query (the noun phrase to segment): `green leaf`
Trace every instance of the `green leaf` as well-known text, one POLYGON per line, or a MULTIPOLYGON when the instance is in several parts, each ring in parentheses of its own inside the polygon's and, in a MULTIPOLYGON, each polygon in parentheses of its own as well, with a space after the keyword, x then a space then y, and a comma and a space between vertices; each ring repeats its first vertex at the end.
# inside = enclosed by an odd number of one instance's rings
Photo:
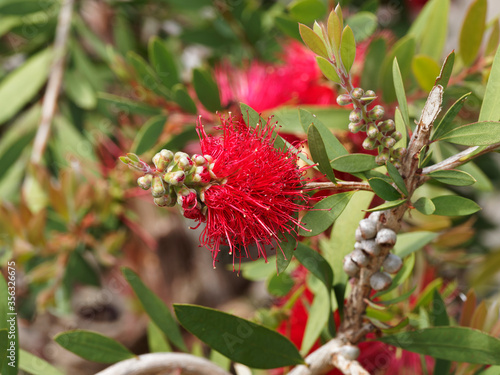
POLYGON ((448 110, 441 120, 435 127, 432 135, 431 140, 439 139, 442 136, 450 131, 454 128, 453 121, 460 111, 468 97, 472 94, 469 92, 457 100, 448 110))
MULTIPOLYGON (((251 281, 262 281, 267 279, 271 274, 276 273, 276 261, 274 256, 272 257, 268 257, 267 262, 264 258, 260 258, 254 261, 242 263, 240 267, 240 270, 244 278, 251 281)), ((232 270, 232 265, 230 265, 230 266, 232 270)))
POLYGON ((337 73, 335 68, 329 61, 324 58, 320 56, 316 56, 316 60, 319 67, 324 76, 331 81, 337 83, 341 83, 341 81, 337 73))
POLYGON ((455 128, 443 135, 437 140, 443 140, 452 143, 468 146, 486 146, 500 142, 500 122, 486 121, 482 122, 478 122, 464 125, 455 128))
POLYGON ((189 113, 196 114, 197 112, 197 107, 184 85, 179 83, 173 86, 172 91, 172 96, 174 101, 184 110, 189 113))
POLYGON ((290 15, 294 18, 296 22, 301 22, 307 24, 309 24, 324 17, 327 11, 325 3, 320 0, 295 0, 290 4, 288 8, 290 15))
POLYGON ((279 15, 275 17, 275 23, 278 28, 285 34, 299 41, 302 41, 297 25, 297 22, 290 17, 285 15, 279 15))
POLYGON ((431 91, 435 84, 435 82, 440 73, 440 68, 437 62, 433 59, 428 56, 424 55, 415 55, 412 61, 412 70, 415 77, 419 85, 423 90, 428 92, 431 91))
POLYGON ((179 328, 171 312, 161 300, 148 288, 144 284, 137 274, 128 268, 122 268, 122 271, 127 281, 131 286, 139 299, 144 309, 152 320, 163 332, 168 339, 178 348, 184 351, 188 351, 184 342, 179 328))
POLYGON ((386 201, 393 201, 401 198, 401 194, 389 183, 385 180, 381 178, 376 177, 374 178, 370 178, 368 181, 371 187, 376 194, 381 198, 386 201))
POLYGON ((482 208, 476 203, 469 199, 463 197, 451 195, 444 195, 446 196, 441 196, 431 199, 435 206, 435 210, 434 215, 451 216, 463 216, 472 214, 480 210, 482 208))
POLYGON ((498 19, 497 19, 493 21, 492 30, 486 46, 484 54, 487 56, 494 55, 498 47, 500 40, 500 29, 498 19))
POLYGON ((367 50, 365 60, 364 58, 363 71, 361 77, 361 87, 369 87, 373 89, 373 90, 377 90, 379 86, 379 77, 381 70, 382 65, 379 61, 383 61, 387 53, 387 49, 386 42, 384 38, 379 37, 374 39, 369 45, 367 50))
POLYGON ((397 42, 383 60, 382 67, 379 76, 379 88, 382 93, 384 102, 390 103, 397 99, 394 87, 392 69, 394 58, 397 58, 403 82, 407 78, 411 70, 411 64, 415 49, 415 40, 410 36, 406 36, 397 42))
POLYGON ((163 131, 166 120, 166 116, 155 116, 147 121, 141 128, 137 134, 132 145, 131 152, 135 153, 140 155, 151 149, 157 142, 159 138, 163 131))
POLYGON ((128 114, 133 113, 143 115, 156 115, 162 113, 162 108, 156 107, 152 107, 146 104, 139 102, 133 101, 129 99, 122 97, 102 92, 96 94, 99 102, 110 105, 112 111, 121 112, 128 114))
POLYGON ((353 192, 343 192, 345 193, 336 194, 329 196, 316 203, 314 207, 306 213, 302 219, 301 224, 304 227, 300 227, 299 231, 299 235, 309 237, 317 235, 328 229, 343 211, 350 200, 352 198, 353 192))
POLYGON ((27 134, 23 135, 9 146, 8 148, 4 150, 2 154, 0 154, 0 161, 2 168, 0 168, 0 180, 2 179, 10 168, 20 157, 26 148, 31 143, 35 136, 35 132, 33 131, 27 134))
POLYGON ((13 71, 0 82, 0 103, 2 103, 2 111, 0 111, 0 125, 11 118, 31 100, 39 91, 46 81, 50 64, 52 59, 52 48, 46 48, 31 57, 22 65, 13 71))
POLYGON ((265 327, 235 316, 209 308, 192 305, 174 304, 174 310, 182 326, 209 346, 235 362, 254 368, 268 369, 299 364, 305 363, 296 347, 287 338, 276 332, 265 327))
POLYGON ((436 180, 446 184, 457 186, 469 186, 475 183, 477 181, 468 173, 463 171, 457 170, 443 170, 429 173, 428 176, 436 180))
POLYGON ((158 327, 155 323, 149 320, 147 329, 148 347, 150 353, 159 352, 171 352, 172 350, 164 334, 158 327))
POLYGON ((460 32, 459 41, 459 53, 464 65, 469 66, 475 61, 481 45, 485 28, 487 8, 487 0, 475 0, 468 9, 460 32))
POLYGON ((478 121, 500 121, 500 48, 498 48, 494 58, 490 73, 486 87, 486 91, 484 97, 479 116, 478 121))
POLYGON ((302 38, 307 47, 316 54, 321 56, 325 58, 325 59, 329 59, 328 53, 325 45, 321 37, 316 34, 312 29, 303 24, 299 24, 299 31, 302 38))
POLYGON ((97 103, 96 93, 90 83, 80 73, 75 70, 69 70, 65 72, 64 80, 65 92, 71 100, 81 108, 88 110, 94 109, 97 103))
POLYGON ((155 93, 161 96, 168 97, 164 88, 161 84, 156 74, 149 64, 139 55, 133 51, 129 51, 127 54, 127 59, 130 65, 133 66, 137 78, 141 85, 155 93))
POLYGON ((280 234, 280 239, 282 239, 278 244, 276 251, 276 269, 278 274, 284 272, 290 263, 293 257, 293 252, 297 245, 297 239, 290 233, 280 234))
POLYGON ((179 74, 175 58, 166 46, 164 42, 155 36, 156 37, 151 38, 148 45, 148 51, 149 59, 160 82, 164 84, 166 87, 171 88, 176 84, 180 83, 179 74))
POLYGON ((314 124, 311 124, 308 129, 307 135, 308 137, 308 143, 311 154, 313 160, 318 163, 318 167, 321 172, 324 173, 329 180, 334 183, 336 182, 335 176, 329 162, 328 156, 326 152, 324 144, 320 134, 314 124))
POLYGON ((243 103, 240 103, 240 109, 244 120, 246 124, 250 127, 254 127, 258 124, 263 120, 260 115, 259 113, 249 106, 243 103))
POLYGON ((340 50, 341 54, 341 59, 344 67, 347 73, 349 73, 352 67, 353 63, 355 59, 356 51, 356 43, 352 29, 348 26, 346 26, 342 33, 341 46, 340 50))
POLYGON ((64 375, 62 372, 44 360, 26 351, 21 349, 20 351, 19 366, 20 369, 33 375, 64 375))
POLYGON ((307 315, 307 321, 300 350, 301 354, 306 355, 310 350, 318 338, 328 322, 330 314, 332 315, 329 296, 325 290, 320 290, 315 296, 307 315))
POLYGON ((431 199, 424 197, 420 197, 413 205, 418 211, 425 215, 432 215, 435 211, 435 206, 431 199))
POLYGON ((329 294, 332 287, 333 281, 333 272, 329 264, 323 256, 309 247, 301 243, 299 243, 297 248, 294 254, 298 261, 309 271, 325 285, 326 289, 329 294))
POLYGON ((417 18, 413 23, 408 33, 416 39, 418 47, 417 48, 418 53, 424 54, 432 58, 437 61, 441 59, 443 49, 447 37, 450 0, 430 0, 424 7, 417 18))
POLYGON ((222 108, 220 100, 219 90, 217 85, 209 71, 198 68, 193 70, 193 85, 198 98, 205 108, 210 111, 214 113, 222 108))
POLYGON ((332 133, 315 115, 305 110, 301 109, 299 111, 300 122, 304 130, 304 132, 308 132, 308 127, 313 123, 320 134, 324 144, 328 157, 330 160, 339 156, 348 154, 348 152, 338 139, 332 133))
POLYGON ((342 31, 342 26, 338 16, 335 11, 331 11, 328 18, 327 28, 329 40, 333 48, 334 55, 335 59, 338 59, 338 54, 340 47, 341 43, 342 31))
POLYGON ((390 209, 397 207, 407 202, 407 200, 405 199, 401 199, 399 200, 386 202, 376 207, 370 209, 364 210, 367 212, 372 212, 390 209))
POLYGON ((287 295, 294 286, 294 281, 291 276, 287 273, 281 273, 279 274, 274 274, 269 277, 267 284, 267 289, 270 294, 277 297, 283 297, 287 295))
POLYGON ((113 32, 113 36, 115 41, 117 50, 124 56, 130 51, 137 50, 137 47, 135 41, 135 34, 128 19, 124 14, 124 12, 116 12, 114 19, 113 32))
POLYGON ((331 161, 331 165, 333 169, 343 172, 351 173, 355 173, 367 171, 378 167, 378 165, 375 161, 375 157, 373 155, 363 154, 350 154, 337 157, 331 161))
POLYGON ((110 338, 95 332, 80 330, 74 330, 72 331, 66 331, 55 336, 54 339, 59 345, 66 349, 83 358, 94 362, 105 363, 114 363, 131 358, 136 356, 120 343, 110 338))
POLYGON ((479 375, 496 375, 500 374, 500 366, 490 366, 490 367, 476 374, 479 375))
POLYGON ((395 112, 395 123, 396 131, 400 132, 402 134, 402 138, 398 141, 396 143, 393 148, 405 147, 406 149, 407 143, 407 127, 404 120, 400 110, 397 106, 395 112))
POLYGON ((97 272, 93 266, 91 266, 83 255, 83 251, 77 250, 71 252, 65 268, 64 279, 63 277, 64 286, 68 288, 68 290, 72 290, 75 283, 79 282, 85 285, 90 285, 99 287, 101 285, 100 282, 99 276, 97 272))
MULTIPOLYGON (((54 0, 4 0, 0 2, 0 15, 15 15, 24 16, 31 13, 40 12, 45 12, 44 19, 45 21, 50 13, 50 12, 54 11, 52 7, 56 4, 54 0)), ((36 27, 31 25, 30 25, 30 27, 36 27)), ((34 31, 29 31, 30 33, 34 31)))
MULTIPOLYGON (((449 317, 447 313, 446 306, 441 296, 437 290, 434 290, 433 296, 433 300, 431 314, 431 319, 433 326, 449 326, 450 322, 449 317)), ((437 359, 434 366, 434 374, 449 374, 451 367, 451 361, 441 359, 437 359)))
POLYGON ((478 364, 491 364, 496 365, 500 364, 500 358, 498 354, 500 351, 500 340, 480 331, 465 327, 433 327, 414 331, 401 333, 383 337, 377 340, 409 351, 442 359, 478 364))
POLYGON ((455 53, 453 50, 446 58, 441 68, 440 73, 435 82, 435 85, 440 85, 445 89, 446 89, 453 70, 454 63, 455 59, 455 53))
POLYGON ((392 163, 388 162, 387 164, 386 162, 386 167, 390 177, 391 177, 394 182, 399 189, 405 196, 409 195, 403 179, 398 170, 392 163))
POLYGON ((394 253, 402 258, 403 258, 414 252, 419 250, 426 245, 435 239, 439 235, 438 233, 423 231, 416 232, 412 232, 408 233, 398 234, 396 244, 394 248, 394 253))
POLYGON ((393 67, 392 71, 393 75, 394 87, 395 91, 402 117, 404 121, 405 126, 408 127, 410 123, 409 124, 409 119, 408 106, 404 86, 398 62, 395 56, 393 63, 393 67))
POLYGON ((361 11, 346 19, 346 24, 349 25, 353 32, 356 42, 359 43, 365 40, 371 36, 375 31, 378 25, 378 23, 376 15, 370 12, 365 11, 361 11))

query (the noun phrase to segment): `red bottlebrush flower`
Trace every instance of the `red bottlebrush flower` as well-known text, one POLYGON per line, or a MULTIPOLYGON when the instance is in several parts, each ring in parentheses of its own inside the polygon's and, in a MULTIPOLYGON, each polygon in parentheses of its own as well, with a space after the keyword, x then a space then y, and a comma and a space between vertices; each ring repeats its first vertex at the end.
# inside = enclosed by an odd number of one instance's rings
POLYGON ((203 154, 209 155, 214 159, 209 169, 219 183, 210 185, 203 192, 204 216, 198 216, 199 221, 206 222, 206 226, 200 238, 201 243, 212 251, 214 265, 221 245, 229 245, 229 253, 235 258, 250 257, 248 246, 255 244, 258 250, 258 255, 267 258, 265 245, 274 245, 278 240, 280 233, 291 233, 295 236, 298 223, 294 216, 296 212, 304 208, 303 204, 308 196, 303 193, 301 176, 306 167, 300 168, 296 165, 297 155, 290 151, 276 149, 273 144, 276 137, 274 133, 275 125, 269 121, 265 124, 259 124, 254 128, 247 126, 242 119, 228 118, 221 117, 222 136, 208 136, 200 122, 198 128, 203 154))

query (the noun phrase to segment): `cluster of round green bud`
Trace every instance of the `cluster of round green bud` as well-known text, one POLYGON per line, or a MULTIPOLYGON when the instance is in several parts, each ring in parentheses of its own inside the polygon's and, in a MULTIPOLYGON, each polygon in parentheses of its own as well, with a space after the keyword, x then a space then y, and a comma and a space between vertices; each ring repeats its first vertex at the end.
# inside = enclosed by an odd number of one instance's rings
POLYGON ((362 145, 363 149, 371 150, 378 149, 379 152, 376 161, 380 166, 390 161, 399 169, 400 164, 400 160, 406 151, 406 148, 394 148, 395 144, 402 139, 402 134, 396 130, 394 121, 390 119, 384 121, 385 111, 381 105, 376 105, 368 111, 368 107, 376 98, 375 92, 371 90, 365 91, 359 87, 353 89, 350 94, 342 94, 337 97, 337 103, 342 106, 353 104, 354 108, 349 115, 349 123, 348 128, 352 133, 365 132, 367 136, 362 145))
POLYGON ((203 214, 206 209, 204 205, 204 192, 211 182, 215 181, 216 177, 213 171, 213 158, 209 155, 200 155, 196 154, 191 156, 183 152, 178 152, 174 153, 169 150, 163 149, 152 158, 155 168, 153 168, 133 154, 127 154, 127 157, 120 157, 122 161, 131 167, 141 171, 145 174, 138 178, 137 182, 140 187, 145 190, 151 189, 151 193, 155 204, 162 207, 173 207, 176 203, 180 205, 184 213, 191 212, 192 216, 203 214))
MULTIPOLYGON (((366 219, 361 220, 355 234, 356 240, 353 251, 344 257, 343 270, 351 277, 359 277, 361 269, 368 267, 373 263, 374 259, 382 253, 393 248, 396 242, 397 236, 393 230, 383 227, 381 220, 384 211, 378 211, 373 213, 366 219)), ((381 270, 376 270, 370 278, 370 286, 374 289, 378 291, 387 289, 392 283, 392 279, 389 274, 396 274, 401 268, 403 264, 401 258, 394 254, 390 253, 385 257, 381 270)))

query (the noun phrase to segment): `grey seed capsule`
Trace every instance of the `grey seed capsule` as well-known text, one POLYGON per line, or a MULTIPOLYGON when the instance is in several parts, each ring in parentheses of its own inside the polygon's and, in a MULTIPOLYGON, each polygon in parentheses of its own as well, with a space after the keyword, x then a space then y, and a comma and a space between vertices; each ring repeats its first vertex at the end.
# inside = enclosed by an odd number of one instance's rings
POLYGON ((387 273, 379 271, 372 275, 370 279, 370 285, 373 289, 377 291, 381 291, 386 289, 391 285, 392 281, 391 277, 387 273))
POLYGON ((383 263, 383 265, 384 271, 393 274, 395 274, 399 272, 403 265, 402 259, 398 256, 394 254, 390 253, 386 258, 383 263))
POLYGON ((392 247, 396 244, 397 237, 396 233, 392 230, 387 228, 382 228, 377 234, 376 239, 376 243, 382 246, 385 246, 392 247))
POLYGON ((366 267, 370 263, 370 259, 367 255, 366 253, 361 250, 357 249, 355 249, 350 255, 352 261, 358 265, 360 267, 366 267))
POLYGON ((354 249, 357 250, 362 250, 362 247, 361 242, 357 241, 356 241, 354 245, 354 249))
POLYGON ((355 232, 355 238, 357 242, 359 242, 363 241, 363 238, 362 233, 359 227, 358 227, 355 232))
POLYGON ((350 256, 351 255, 348 255, 344 257, 343 266, 343 268, 347 275, 352 277, 356 277, 359 273, 359 268, 352 260, 350 256))
POLYGON ((362 249, 367 253, 372 256, 378 256, 380 253, 381 249, 379 245, 374 241, 376 240, 365 240, 361 242, 362 249))
POLYGON ((377 224, 372 221, 368 219, 364 219, 359 222, 359 224, 358 228, 360 229, 362 237, 365 239, 370 239, 374 238, 377 234, 377 224))
POLYGON ((379 223, 380 221, 381 215, 382 215, 384 211, 374 211, 376 212, 372 212, 368 217, 368 219, 376 223, 379 223))
POLYGON ((360 352, 359 348, 357 346, 349 345, 345 345, 339 349, 339 353, 345 358, 352 361, 356 360, 359 356, 360 352))

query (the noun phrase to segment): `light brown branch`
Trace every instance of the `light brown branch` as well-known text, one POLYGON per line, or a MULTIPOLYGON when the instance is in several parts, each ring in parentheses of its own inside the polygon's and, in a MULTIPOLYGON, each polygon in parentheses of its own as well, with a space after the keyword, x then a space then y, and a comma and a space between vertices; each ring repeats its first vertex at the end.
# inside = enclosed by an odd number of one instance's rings
POLYGON ((372 191, 372 190, 369 184, 365 182, 345 181, 337 181, 336 183, 330 182, 309 182, 304 185, 308 189, 333 190, 361 190, 372 191))
POLYGON ((137 358, 130 359, 119 362, 96 374, 97 375, 152 375, 167 374, 173 371, 179 371, 183 375, 231 375, 230 373, 222 369, 205 358, 198 357, 190 354, 180 353, 151 353, 142 355, 137 358))
POLYGON ((31 162, 39 165, 48 141, 51 126, 63 77, 65 57, 74 4, 74 0, 64 0, 59 14, 54 45, 54 54, 49 77, 44 97, 42 111, 42 117, 35 139, 31 158, 31 162))
POLYGON ((474 158, 494 150, 500 147, 500 143, 496 143, 486 147, 480 151, 476 153, 475 152, 480 146, 469 147, 469 148, 438 163, 425 168, 424 167, 421 173, 425 175, 439 170, 447 170, 455 168, 466 163, 474 158))

